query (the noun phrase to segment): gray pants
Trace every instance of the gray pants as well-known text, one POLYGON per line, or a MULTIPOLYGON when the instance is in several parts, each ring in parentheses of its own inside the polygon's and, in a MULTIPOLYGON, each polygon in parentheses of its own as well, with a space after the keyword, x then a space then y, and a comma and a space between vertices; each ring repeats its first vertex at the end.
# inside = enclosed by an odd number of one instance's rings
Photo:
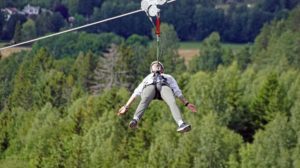
MULTIPOLYGON (((166 86, 162 86, 160 90, 158 90, 160 93, 162 99, 166 102, 170 109, 172 113, 172 115, 177 124, 181 123, 182 121, 182 117, 179 109, 176 103, 175 97, 173 92, 170 87, 166 86)), ((134 115, 134 119, 140 120, 143 115, 145 111, 145 109, 149 106, 150 102, 154 99, 156 94, 156 90, 155 85, 149 85, 144 88, 142 93, 141 96, 141 100, 138 106, 134 115)))

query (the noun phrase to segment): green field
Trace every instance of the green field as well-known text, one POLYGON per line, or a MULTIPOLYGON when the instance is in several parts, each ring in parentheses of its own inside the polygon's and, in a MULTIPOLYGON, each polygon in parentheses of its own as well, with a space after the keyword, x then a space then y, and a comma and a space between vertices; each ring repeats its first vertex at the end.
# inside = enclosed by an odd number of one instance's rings
MULTIPOLYGON (((180 45, 180 49, 201 49, 203 47, 201 42, 181 42, 180 45)), ((226 43, 222 43, 222 46, 225 48, 231 48, 231 49, 236 51, 237 50, 238 50, 248 45, 249 44, 240 44, 226 43)))
POLYGON ((7 43, 0 42, 0 47, 2 47, 7 43))
POLYGON ((201 42, 180 42, 180 49, 199 49, 201 46, 201 42))

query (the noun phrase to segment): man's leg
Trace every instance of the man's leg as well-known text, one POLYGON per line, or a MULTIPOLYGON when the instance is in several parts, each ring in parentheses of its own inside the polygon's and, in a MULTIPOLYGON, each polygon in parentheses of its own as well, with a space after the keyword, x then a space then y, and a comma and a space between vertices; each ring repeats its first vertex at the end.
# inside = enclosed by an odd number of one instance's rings
POLYGON ((172 115, 177 124, 178 124, 179 128, 176 130, 179 132, 186 132, 190 130, 191 128, 191 126, 187 124, 184 123, 182 118, 181 113, 176 103, 176 100, 173 92, 170 87, 166 86, 162 86, 160 93, 163 100, 166 102, 170 109, 172 113, 172 115))
POLYGON ((166 102, 170 109, 172 113, 172 115, 174 119, 178 125, 182 124, 183 120, 182 122, 182 117, 179 109, 176 103, 176 100, 173 92, 170 87, 166 86, 162 86, 160 93, 163 100, 166 102))
POLYGON ((139 120, 141 119, 144 113, 146 108, 148 107, 150 103, 153 99, 155 97, 156 91, 156 90, 154 85, 150 85, 145 87, 143 91, 141 96, 141 100, 138 106, 134 115, 134 119, 138 121, 139 120))

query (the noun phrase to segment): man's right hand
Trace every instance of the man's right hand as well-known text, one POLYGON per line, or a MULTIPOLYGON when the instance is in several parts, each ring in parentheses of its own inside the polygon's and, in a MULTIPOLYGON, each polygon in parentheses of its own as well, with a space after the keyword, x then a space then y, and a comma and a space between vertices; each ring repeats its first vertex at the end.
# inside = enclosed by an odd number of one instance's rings
POLYGON ((119 116, 124 114, 128 111, 129 107, 127 106, 122 106, 119 110, 117 114, 119 116))

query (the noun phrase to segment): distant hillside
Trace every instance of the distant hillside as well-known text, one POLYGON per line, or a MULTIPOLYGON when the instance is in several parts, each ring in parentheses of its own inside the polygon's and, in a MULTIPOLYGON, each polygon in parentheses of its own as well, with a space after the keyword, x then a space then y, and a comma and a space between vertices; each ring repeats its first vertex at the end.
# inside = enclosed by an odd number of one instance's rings
POLYGON ((288 18, 265 25, 254 44, 243 48, 235 54, 223 48, 219 33, 213 33, 203 41, 200 57, 193 58, 189 67, 185 67, 182 60, 175 53, 180 45, 173 26, 162 24, 162 30, 166 32, 161 37, 162 61, 167 71, 175 78, 185 97, 198 108, 196 113, 191 113, 188 108, 178 101, 178 105, 185 122, 192 125, 192 131, 183 135, 176 132, 178 126, 172 117, 169 106, 165 102, 154 100, 148 107, 142 119, 138 121, 138 127, 133 130, 128 127, 140 100, 132 103, 125 116, 118 116, 117 112, 129 99, 134 89, 149 72, 149 65, 156 55, 156 43, 142 36, 134 36, 128 39, 122 39, 110 34, 102 35, 82 33, 70 34, 36 44, 29 55, 16 54, 0 61, 0 168, 93 168, 138 167, 159 168, 163 167, 216 168, 300 168, 300 47, 299 43, 300 35, 300 7, 289 13, 288 18))
MULTIPOLYGON (((174 25, 179 38, 184 41, 201 41, 207 37, 213 32, 219 32, 223 42, 238 43, 242 43, 253 42, 255 38, 264 24, 269 22, 275 18, 279 20, 286 17, 288 12, 296 7, 300 2, 296 0, 282 0, 278 1, 262 0, 205 0, 187 0, 183 1, 179 0, 162 8, 161 17, 163 22, 174 25)), ((11 15, 9 20, 5 21, 3 14, 0 11, 0 40, 10 41, 11 40, 20 41, 49 33, 56 32, 60 30, 89 23, 107 18, 140 8, 140 0, 129 1, 119 0, 64 0, 53 2, 53 0, 29 0, 27 1, 1 1, 0 8, 7 12, 11 10, 6 7, 15 7, 14 10, 21 10, 29 3, 33 5, 33 9, 43 9, 36 15, 26 15, 19 13, 11 15), (16 31, 18 36, 15 36, 16 31)), ((84 30, 89 33, 112 32, 126 38, 134 34, 151 37, 151 33, 152 25, 143 13, 127 17, 119 20, 92 27, 84 30)))

